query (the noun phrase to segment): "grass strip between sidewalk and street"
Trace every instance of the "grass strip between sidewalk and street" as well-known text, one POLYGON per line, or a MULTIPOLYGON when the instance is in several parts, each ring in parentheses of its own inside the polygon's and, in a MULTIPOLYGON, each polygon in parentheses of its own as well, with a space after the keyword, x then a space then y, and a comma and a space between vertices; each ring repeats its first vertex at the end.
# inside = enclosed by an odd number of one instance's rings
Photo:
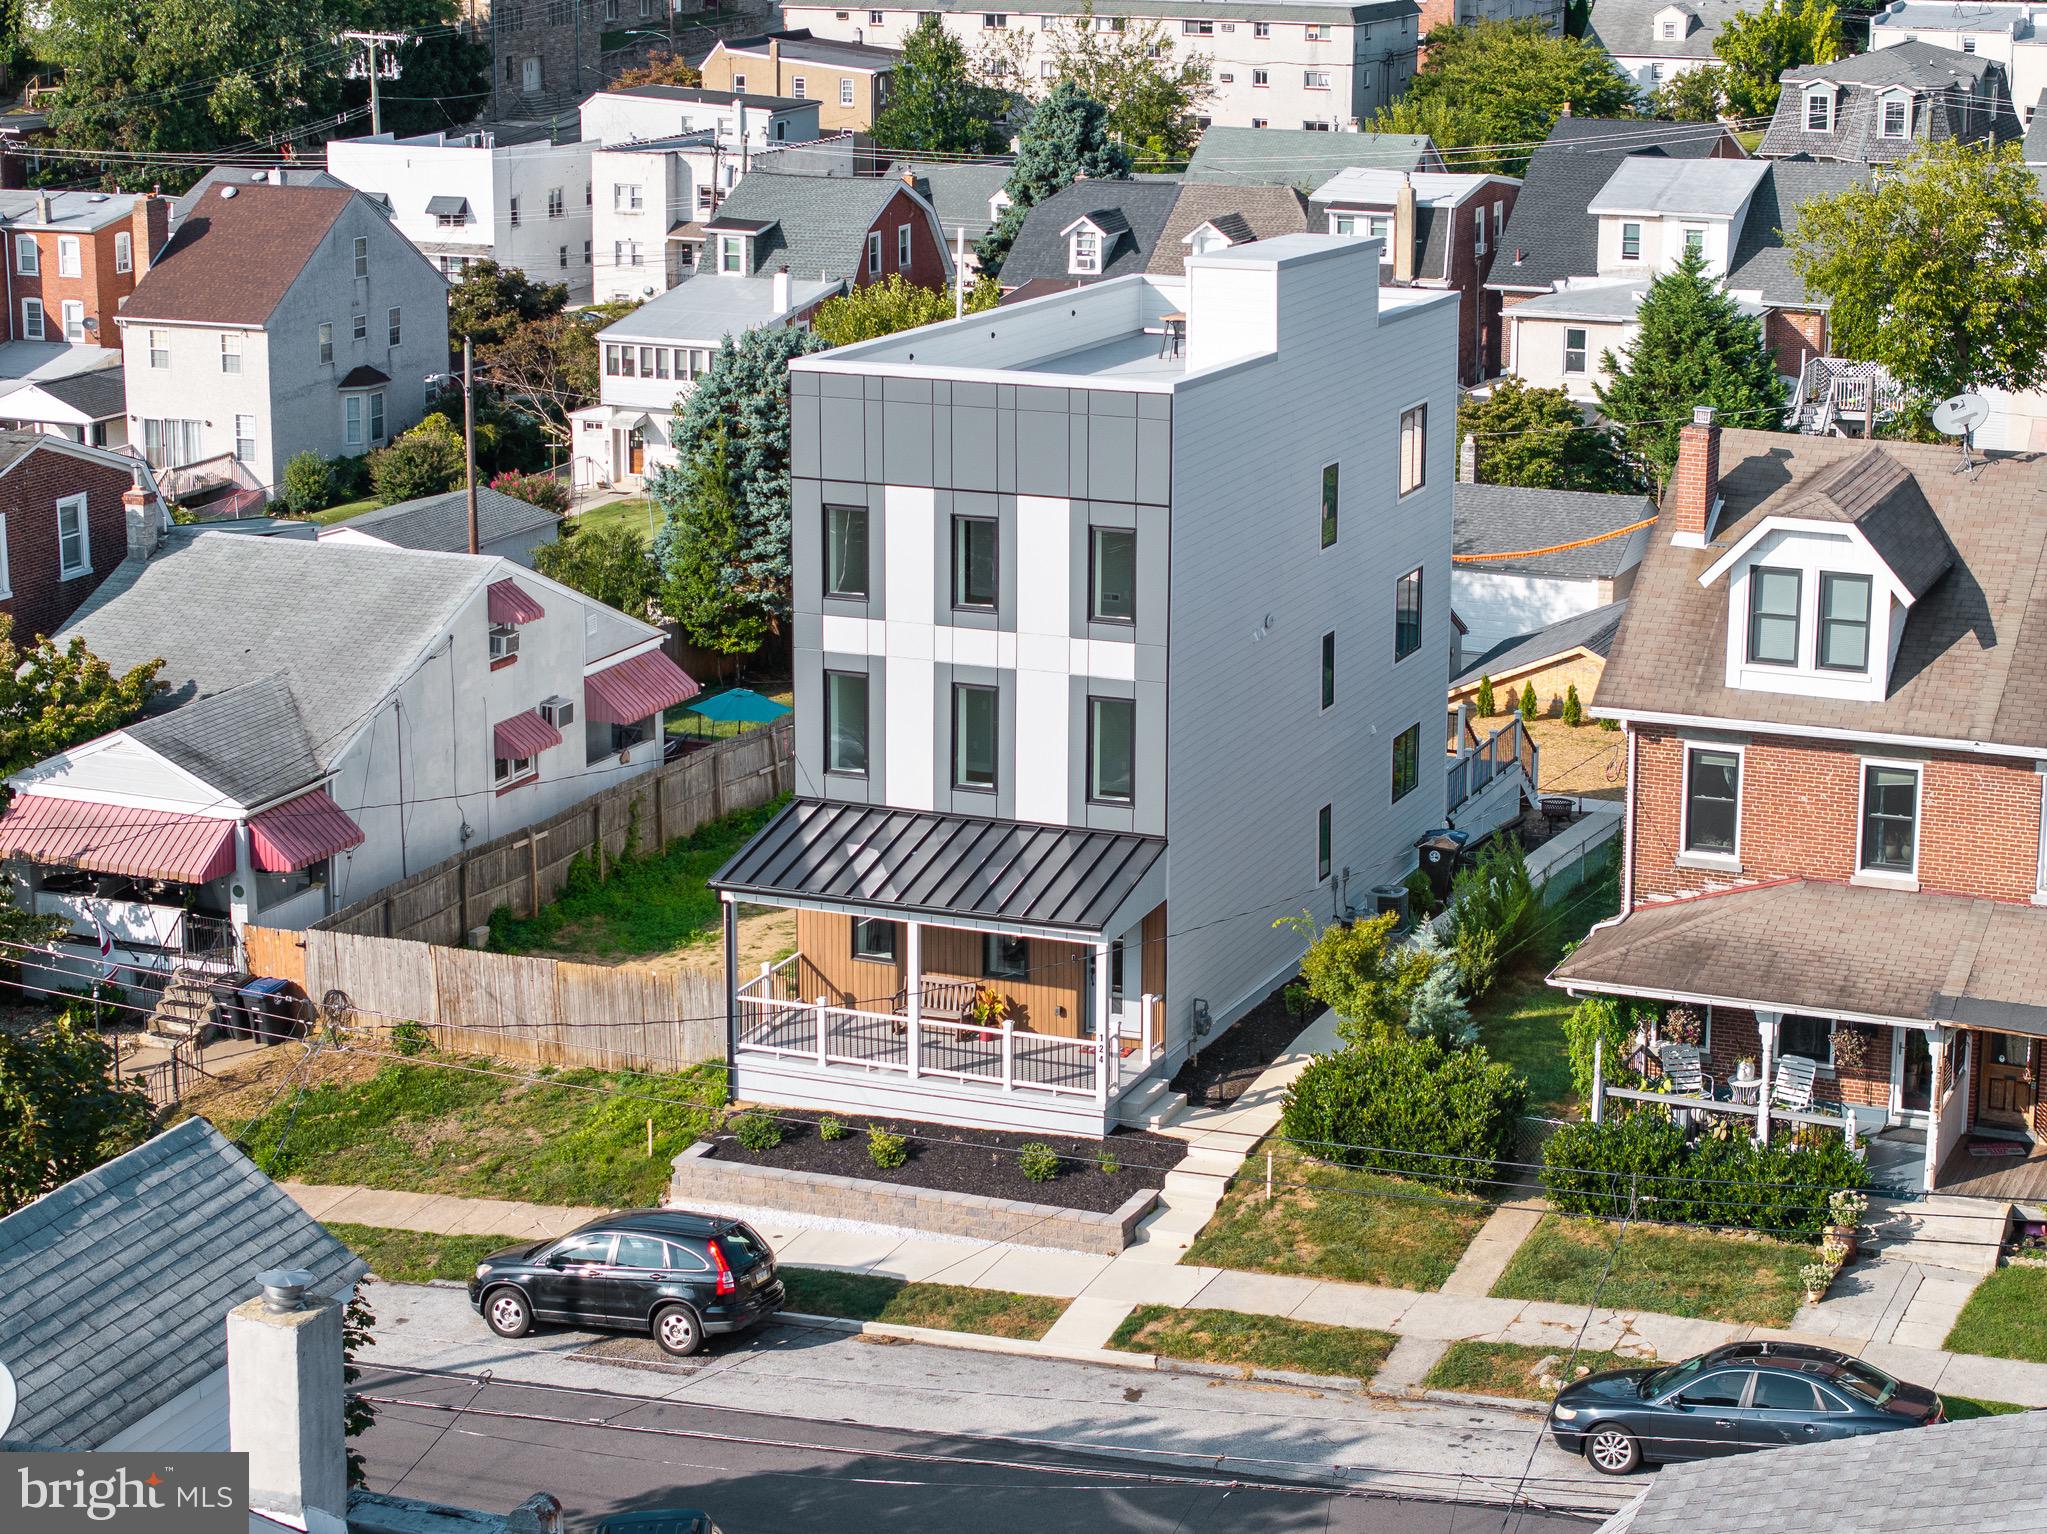
POLYGON ((1062 1299, 956 1285, 905 1281, 879 1275, 784 1265, 778 1270, 787 1292, 786 1310, 796 1313, 937 1329, 1025 1340, 1041 1340, 1070 1303, 1062 1299))
POLYGON ((330 1223, 327 1230, 367 1262, 372 1275, 391 1282, 424 1283, 434 1279, 468 1281, 479 1260, 520 1242, 518 1237, 503 1235, 453 1235, 342 1223, 330 1223))
POLYGON ((1948 1422, 1968 1421, 1987 1417, 2021 1413, 2032 1409, 2021 1404, 1945 1394, 1940 1397, 1945 1409, 1945 1417, 1948 1422))
POLYGON ((1369 1383, 1397 1341, 1395 1334, 1377 1330, 1320 1324, 1226 1310, 1140 1305, 1122 1323, 1106 1344, 1113 1349, 1252 1369, 1261 1368, 1355 1378, 1369 1383))
POLYGON ((1944 1343, 1950 1351, 2047 1364, 2047 1267, 2007 1266, 1990 1273, 1969 1296, 1944 1343))
POLYGON ((1546 1215, 1516 1253, 1492 1290, 1492 1296, 1572 1305, 1597 1304, 1606 1309, 1646 1311, 1718 1321, 1783 1327, 1790 1323, 1802 1299, 1800 1267, 1813 1258, 1811 1247, 1769 1238, 1636 1224, 1624 1228, 1617 1223, 1546 1215))
POLYGON ((1421 1382, 1424 1388, 1546 1402, 1556 1393, 1542 1385, 1536 1367, 1545 1360, 1554 1360, 1550 1374, 1566 1383, 1579 1377, 1581 1368, 1588 1374, 1643 1365, 1654 1360, 1607 1351, 1584 1350, 1572 1361, 1567 1348, 1469 1341, 1454 1341, 1421 1382))

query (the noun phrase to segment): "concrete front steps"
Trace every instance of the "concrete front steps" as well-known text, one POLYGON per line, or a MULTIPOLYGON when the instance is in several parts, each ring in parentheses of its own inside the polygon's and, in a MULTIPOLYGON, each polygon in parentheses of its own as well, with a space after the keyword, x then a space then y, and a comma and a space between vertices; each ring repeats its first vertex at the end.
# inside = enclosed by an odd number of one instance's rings
POLYGON ((1886 1259, 1981 1274, 1995 1271, 2011 1216, 2011 1205, 2005 1201, 1934 1194, 1918 1200, 1871 1199, 1866 1221, 1873 1238, 1864 1246, 1867 1252, 1886 1259))
POLYGON ((1120 1101, 1117 1117, 1120 1124, 1126 1127, 1143 1130, 1154 1130, 1162 1127, 1173 1119, 1187 1105, 1185 1094, 1170 1090, 1169 1081, 1162 1077, 1152 1077, 1141 1083, 1120 1101))

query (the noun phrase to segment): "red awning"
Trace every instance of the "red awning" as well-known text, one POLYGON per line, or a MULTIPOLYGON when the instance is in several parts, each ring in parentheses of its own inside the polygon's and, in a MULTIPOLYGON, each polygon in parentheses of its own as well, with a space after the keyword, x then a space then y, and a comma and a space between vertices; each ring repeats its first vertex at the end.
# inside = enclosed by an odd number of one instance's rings
POLYGON ((701 687, 661 650, 650 650, 586 677, 586 708, 591 721, 627 726, 693 698, 701 692, 701 687))
POLYGON ((491 583, 487 590, 487 604, 489 620, 494 624, 521 624, 534 621, 544 616, 544 609, 537 599, 520 587, 514 579, 506 578, 491 583))
POLYGON ((26 792, 18 794, 0 818, 0 854, 138 878, 203 883, 233 871, 236 820, 102 803, 26 792))
POLYGON ((366 839, 362 830, 325 790, 316 789, 253 817, 250 822, 252 860, 259 870, 275 873, 292 872, 359 845, 366 839))
POLYGON ((494 728, 494 755, 506 760, 530 759, 543 751, 562 742, 562 734, 536 711, 529 710, 497 724, 494 728))

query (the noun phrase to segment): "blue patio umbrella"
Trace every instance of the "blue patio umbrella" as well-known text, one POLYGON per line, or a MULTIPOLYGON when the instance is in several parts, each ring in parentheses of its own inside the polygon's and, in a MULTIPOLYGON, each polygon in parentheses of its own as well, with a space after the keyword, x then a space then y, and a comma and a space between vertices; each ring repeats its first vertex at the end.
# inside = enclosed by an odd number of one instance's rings
POLYGON ((730 722, 738 724, 762 724, 771 722, 792 712, 790 706, 746 688, 732 688, 688 705, 689 711, 714 722, 730 722))

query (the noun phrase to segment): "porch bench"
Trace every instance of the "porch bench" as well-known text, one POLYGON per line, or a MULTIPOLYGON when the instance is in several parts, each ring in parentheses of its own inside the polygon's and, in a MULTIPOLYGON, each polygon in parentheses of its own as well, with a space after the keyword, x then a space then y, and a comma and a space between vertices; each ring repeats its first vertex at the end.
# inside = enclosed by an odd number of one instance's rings
MULTIPOLYGON (((973 979, 944 975, 927 975, 919 986, 920 1016, 937 1021, 957 1022, 965 1017, 981 984, 973 979)), ((897 1017, 895 1032, 907 1032, 908 987, 898 989, 893 1000, 893 1010, 897 1017)))

